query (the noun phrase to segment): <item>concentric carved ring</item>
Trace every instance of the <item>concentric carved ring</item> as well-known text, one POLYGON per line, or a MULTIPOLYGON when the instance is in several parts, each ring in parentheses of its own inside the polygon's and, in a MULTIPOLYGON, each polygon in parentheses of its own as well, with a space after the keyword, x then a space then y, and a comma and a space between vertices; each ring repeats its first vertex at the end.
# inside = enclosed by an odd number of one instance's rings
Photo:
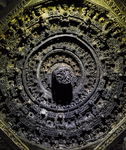
MULTIPOLYGON (((23 73, 23 83, 26 91, 30 98, 38 104, 39 103, 45 108, 50 110, 57 111, 57 109, 51 108, 51 103, 45 106, 42 102, 43 98, 47 100, 51 99, 52 100, 53 100, 52 93, 52 89, 51 84, 52 80, 51 75, 54 71, 56 68, 61 66, 70 68, 73 73, 73 81, 72 82, 70 78, 69 80, 71 81, 66 81, 57 79, 58 82, 71 82, 73 91, 73 97, 72 99, 74 103, 78 99, 80 99, 79 97, 77 98, 76 96, 81 93, 81 90, 85 91, 85 96, 82 101, 78 103, 78 105, 73 106, 66 109, 59 108, 58 111, 60 112, 64 112, 69 110, 73 110, 82 105, 90 98, 96 89, 98 85, 99 81, 100 71, 98 63, 97 57, 93 49, 84 41, 80 39, 74 35, 62 34, 63 35, 59 35, 49 38, 41 43, 41 44, 31 51, 27 58, 26 59, 24 66, 23 73), (59 40, 65 42, 67 38, 67 42, 72 44, 73 42, 70 41, 74 41, 74 43, 77 47, 81 49, 80 57, 78 54, 77 54, 73 52, 77 50, 72 49, 72 45, 68 49, 66 44, 62 48, 56 47, 57 43, 59 40), (37 83, 35 92, 36 90, 40 93, 41 93, 41 97, 36 95, 34 91, 32 91, 30 86, 35 78, 37 83), (90 81, 90 77, 95 81, 91 82, 91 86, 90 91, 86 91, 87 89, 86 83, 90 81), (32 69, 37 71, 36 72, 32 72, 34 75, 33 74, 30 81, 27 77, 28 74, 31 74, 31 70, 32 69), (94 65, 93 67, 94 69, 92 73, 90 71, 90 66, 94 65), (42 82, 43 78, 45 80, 46 77, 47 82, 42 82), (35 57, 37 57, 38 61, 35 61, 35 57), (32 66, 30 70, 29 70, 28 66, 32 66), (73 61, 70 62, 69 59, 73 61), (45 51, 42 49, 46 49, 45 51), (83 60, 82 58, 83 55, 83 60), (55 60, 54 62, 52 61, 55 60)), ((72 77, 71 73, 69 72, 71 77, 72 77)))
POLYGON ((42 148, 48 147, 50 149, 58 149, 62 148, 67 149, 82 147, 90 142, 103 138, 113 127, 116 124, 125 116, 125 92, 126 87, 125 80, 125 40, 125 30, 108 14, 108 10, 102 8, 90 2, 86 1, 74 4, 71 0, 67 6, 67 4, 59 5, 52 2, 31 7, 15 17, 8 25, 7 31, 0 36, 1 61, 0 70, 0 92, 2 96, 0 96, 0 114, 3 115, 3 119, 8 123, 17 134, 32 143, 40 144, 42 148), (6 112, 2 109, 5 105, 6 112))

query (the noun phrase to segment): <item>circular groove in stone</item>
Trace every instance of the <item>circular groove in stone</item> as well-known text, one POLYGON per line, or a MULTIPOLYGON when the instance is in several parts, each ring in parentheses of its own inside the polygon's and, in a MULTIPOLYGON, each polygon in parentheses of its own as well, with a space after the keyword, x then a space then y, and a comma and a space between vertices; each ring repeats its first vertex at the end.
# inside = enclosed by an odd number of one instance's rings
MULTIPOLYGON (((71 111, 81 106, 92 96, 96 89, 98 85, 100 78, 100 69, 98 63, 97 57, 93 49, 94 48, 92 48, 88 45, 86 41, 81 40, 81 39, 74 35, 64 34, 60 34, 62 35, 56 35, 52 37, 50 37, 44 41, 34 49, 32 50, 26 59, 24 66, 22 75, 23 79, 23 83, 27 94, 28 94, 30 98, 38 104, 45 108, 45 109, 50 110, 55 112, 59 111, 57 112, 66 112, 71 111), (72 107, 73 108, 63 109, 57 109, 59 110, 43 105, 45 104, 40 103, 34 99, 30 92, 29 91, 27 87, 25 76, 26 76, 25 73, 26 63, 27 65, 28 60, 30 57, 32 55, 43 46, 52 40, 59 39, 61 38, 71 38, 71 42, 73 40, 75 40, 88 49, 92 55, 96 63, 97 73, 97 81, 94 88, 88 96, 86 97, 84 103, 83 101, 81 102, 77 105, 72 107)), ((48 54, 44 57, 42 59, 39 64, 39 66, 37 70, 37 77, 39 80, 40 86, 43 90, 45 95, 45 98, 49 98, 53 96, 52 95, 49 91, 45 90, 43 86, 40 81, 39 73, 39 69, 42 63, 45 59, 47 57, 51 54, 50 53, 46 53, 48 54)), ((73 54, 72 52, 65 50, 53 50, 53 53, 58 51, 59 52, 61 51, 65 53, 71 53, 71 55, 75 55, 74 56, 77 60, 77 62, 81 62, 76 54, 73 54)), ((80 85, 78 90, 82 88, 81 87, 80 85)), ((83 71, 83 75, 84 73, 84 69, 82 69, 83 71)), ((82 84, 83 86, 83 83, 82 84)))

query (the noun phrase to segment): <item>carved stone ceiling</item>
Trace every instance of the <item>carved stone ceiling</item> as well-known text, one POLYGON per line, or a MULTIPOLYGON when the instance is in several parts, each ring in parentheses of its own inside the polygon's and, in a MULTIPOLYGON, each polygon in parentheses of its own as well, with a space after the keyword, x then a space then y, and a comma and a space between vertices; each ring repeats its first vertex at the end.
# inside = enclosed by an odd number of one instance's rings
MULTIPOLYGON (((0 116, 5 124, 14 132, 8 131, 2 122, 0 127, 11 139, 11 133, 16 135, 25 142, 43 149, 83 149, 92 145, 96 145, 101 142, 101 145, 94 150, 105 149, 111 142, 125 130, 126 124, 125 114, 126 110, 126 42, 125 15, 117 16, 116 9, 110 10, 113 5, 106 0, 106 3, 102 1, 93 2, 91 1, 71 1, 36 1, 32 1, 27 6, 25 1, 21 6, 25 5, 25 9, 18 6, 10 12, 10 17, 6 16, 1 22, 0 49, 0 116), (20 8, 18 12, 18 7, 20 8)), ((20 147, 20 140, 14 141, 20 147)))

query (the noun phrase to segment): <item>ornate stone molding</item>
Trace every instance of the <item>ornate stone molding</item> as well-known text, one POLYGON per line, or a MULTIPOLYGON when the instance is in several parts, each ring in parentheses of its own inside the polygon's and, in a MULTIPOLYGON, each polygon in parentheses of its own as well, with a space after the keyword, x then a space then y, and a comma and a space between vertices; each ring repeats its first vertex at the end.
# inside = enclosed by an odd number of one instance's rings
POLYGON ((126 17, 124 13, 120 10, 114 1, 115 0, 104 0, 107 4, 112 10, 113 11, 114 11, 123 22, 124 23, 126 23, 126 17))
POLYGON ((0 22, 0 32, 2 32, 6 30, 4 29, 8 27, 6 26, 10 20, 14 17, 19 13, 23 11, 25 9, 23 7, 29 2, 32 0, 21 0, 21 2, 7 14, 0 22))
POLYGON ((123 14, 124 12, 126 16, 126 1, 124 0, 119 1, 121 0, 114 0, 115 2, 118 6, 123 12, 123 14))
MULTIPOLYGON (((125 112, 122 107, 126 105, 124 101, 125 89, 126 83, 123 87, 124 73, 124 58, 121 56, 125 54, 125 29, 115 21, 108 17, 108 11, 100 8, 90 3, 84 1, 84 5, 76 8, 74 4, 70 6, 66 4, 49 7, 38 6, 29 8, 27 8, 27 12, 20 14, 20 12, 24 9, 22 6, 15 9, 15 15, 17 11, 19 14, 9 24, 9 29, 7 29, 7 23, 14 16, 9 14, 10 18, 2 24, 2 31, 6 28, 0 39, 1 43, 1 53, 4 64, 1 73, 2 75, 0 84, 1 82, 2 101, 10 111, 8 113, 6 120, 12 126, 11 128, 16 131, 20 128, 23 134, 25 128, 26 134, 29 130, 28 136, 24 134, 29 141, 35 142, 42 145, 50 144, 50 148, 55 147, 62 148, 67 146, 72 147, 85 144, 98 139, 109 133, 100 147, 102 149, 113 141, 115 136, 120 135, 121 131, 125 130, 126 124, 121 121, 110 133, 109 131, 113 128, 113 121, 116 125, 125 115, 125 112), (64 80, 68 80, 69 85, 67 85, 69 92, 74 93, 72 100, 72 94, 68 97, 69 99, 64 102, 58 95, 53 83, 57 83, 62 77, 61 71, 68 67, 69 68, 66 73, 64 80), (58 70, 62 63, 62 68, 55 81, 55 75, 53 79, 53 73, 58 70), (75 77, 73 82, 70 81, 72 74, 71 72, 74 72, 75 77), (65 131, 71 130, 70 134, 65 131), (44 47, 45 51, 41 51, 44 47)), ((14 133, 0 122, 0 125, 4 133, 8 135, 8 137, 24 150, 24 148, 16 138, 14 133)), ((59 82, 58 86, 62 90, 65 86, 59 82)), ((19 136, 21 135, 16 132, 19 136)))
POLYGON ((126 130, 126 117, 124 117, 112 130, 108 133, 104 139, 94 150, 106 150, 109 145, 120 135, 126 130))
POLYGON ((0 118, 0 129, 13 141, 17 146, 18 147, 22 150, 29 150, 18 138, 13 132, 13 131, 6 126, 0 118))
MULTIPOLYGON (((8 24, 10 20, 13 20, 11 19, 17 15, 17 13, 23 12, 24 8, 25 5, 26 7, 26 3, 27 4, 31 1, 33 0, 22 0, 19 4, 8 13, 0 22, 0 33, 1 33, 7 29, 7 24, 8 24)), ((116 13, 123 22, 123 23, 125 22, 126 24, 126 17, 122 11, 120 11, 120 10, 114 1, 115 0, 104 0, 105 3, 116 13)), ((42 0, 41 2, 45 1, 44 2, 48 0, 42 0)))

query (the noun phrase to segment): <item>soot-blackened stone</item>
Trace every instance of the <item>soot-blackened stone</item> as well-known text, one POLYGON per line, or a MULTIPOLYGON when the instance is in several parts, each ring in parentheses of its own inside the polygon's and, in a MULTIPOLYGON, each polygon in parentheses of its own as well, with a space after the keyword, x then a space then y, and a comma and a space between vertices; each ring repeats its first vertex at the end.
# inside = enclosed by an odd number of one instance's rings
POLYGON ((72 99, 72 86, 71 84, 73 76, 73 73, 70 68, 66 67, 61 67, 57 68, 53 71, 52 76, 52 91, 53 99, 59 104, 65 105, 70 103, 72 99))

